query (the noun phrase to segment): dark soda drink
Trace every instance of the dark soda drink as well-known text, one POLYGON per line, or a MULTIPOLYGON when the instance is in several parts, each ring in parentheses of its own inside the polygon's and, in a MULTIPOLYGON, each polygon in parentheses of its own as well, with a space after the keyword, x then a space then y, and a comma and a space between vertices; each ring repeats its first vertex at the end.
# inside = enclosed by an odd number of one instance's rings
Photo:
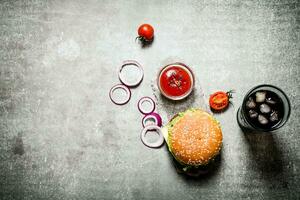
POLYGON ((256 126, 260 127, 264 129, 268 129, 273 127, 282 120, 284 110, 283 109, 283 105, 282 101, 278 96, 278 95, 273 92, 264 90, 260 90, 248 96, 248 99, 245 104, 247 112, 246 115, 248 122, 256 126))
POLYGON ((261 85, 256 87, 249 91, 245 97, 242 105, 239 109, 237 115, 237 119, 239 124, 242 128, 246 128, 256 130, 269 131, 277 129, 284 125, 288 119, 290 114, 290 104, 288 99, 284 92, 278 88, 274 86, 270 85, 261 85))

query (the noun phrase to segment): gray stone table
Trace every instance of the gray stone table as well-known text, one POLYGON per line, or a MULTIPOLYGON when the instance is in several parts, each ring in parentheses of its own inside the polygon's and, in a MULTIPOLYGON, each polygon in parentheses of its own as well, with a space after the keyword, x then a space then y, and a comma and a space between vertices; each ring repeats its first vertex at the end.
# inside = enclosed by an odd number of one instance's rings
POLYGON ((248 1, 229 0, 225 1, 188 1, 158 0, 154 1, 66 0, 0 0, 0 199, 198 199, 300 199, 300 183, 300 116, 299 15, 299 1, 248 1), (233 104, 226 112, 214 116, 220 121, 224 136, 222 152, 218 167, 209 175, 196 179, 188 178, 177 173, 166 148, 149 149, 140 142, 141 120, 142 116, 135 107, 139 98, 146 95, 153 95, 151 87, 159 68, 167 62, 182 61, 193 68, 206 100, 213 91, 235 89, 233 104), (270 134, 254 133, 243 133, 236 123, 236 112, 246 92, 252 87, 262 83, 273 84, 283 89, 290 98, 292 109, 290 120, 282 129, 270 134), (131 101, 123 106, 115 106, 108 98, 108 90, 118 82, 117 69, 125 59, 136 59, 144 66, 145 76, 141 85, 132 91, 131 101), (151 46, 144 48, 134 41, 138 25, 145 22, 151 23, 155 28, 155 39, 151 46))

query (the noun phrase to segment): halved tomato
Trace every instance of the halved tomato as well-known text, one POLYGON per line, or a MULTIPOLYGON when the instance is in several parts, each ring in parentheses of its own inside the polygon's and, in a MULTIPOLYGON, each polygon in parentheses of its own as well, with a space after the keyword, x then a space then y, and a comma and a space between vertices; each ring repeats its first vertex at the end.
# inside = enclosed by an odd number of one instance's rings
POLYGON ((211 95, 210 96, 209 103, 211 108, 216 111, 220 111, 228 107, 229 103, 229 99, 233 97, 232 96, 233 91, 232 90, 227 92, 220 91, 216 92, 211 95))

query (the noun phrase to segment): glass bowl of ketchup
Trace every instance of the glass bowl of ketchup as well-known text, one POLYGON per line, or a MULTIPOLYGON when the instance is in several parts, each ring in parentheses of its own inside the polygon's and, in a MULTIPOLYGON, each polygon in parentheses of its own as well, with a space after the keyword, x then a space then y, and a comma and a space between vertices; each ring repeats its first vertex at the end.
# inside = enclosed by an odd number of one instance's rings
POLYGON ((195 79, 194 81, 194 76, 192 71, 189 67, 182 63, 175 63, 164 66, 161 70, 160 70, 157 81, 158 87, 163 96, 164 96, 169 99, 174 100, 181 100, 185 98, 192 92, 194 85, 195 79))

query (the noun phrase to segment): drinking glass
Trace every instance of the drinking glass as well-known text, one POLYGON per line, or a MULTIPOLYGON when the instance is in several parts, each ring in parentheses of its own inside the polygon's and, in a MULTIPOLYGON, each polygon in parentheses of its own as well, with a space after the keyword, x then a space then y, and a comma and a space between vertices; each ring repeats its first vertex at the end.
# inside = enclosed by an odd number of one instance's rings
POLYGON ((278 129, 284 125, 288 120, 290 115, 291 109, 290 102, 287 96, 281 89, 277 87, 272 85, 263 84, 255 87, 250 90, 245 96, 241 108, 240 106, 237 112, 237 121, 240 127, 243 129, 253 130, 266 132, 271 131, 278 129), (251 121, 246 115, 247 114, 246 103, 251 95, 252 95, 258 91, 262 91, 262 90, 267 92, 269 91, 274 93, 281 99, 283 106, 283 113, 282 113, 280 121, 278 123, 271 127, 259 127, 253 123, 251 121))

